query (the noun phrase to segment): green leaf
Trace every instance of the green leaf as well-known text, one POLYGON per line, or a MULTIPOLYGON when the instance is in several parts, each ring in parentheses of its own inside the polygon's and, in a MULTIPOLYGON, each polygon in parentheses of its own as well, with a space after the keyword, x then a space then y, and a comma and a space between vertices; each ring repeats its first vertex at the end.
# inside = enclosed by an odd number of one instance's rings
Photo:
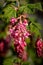
POLYGON ((28 60, 27 62, 23 62, 22 65, 29 65, 29 64, 28 60))
POLYGON ((11 57, 13 54, 11 50, 8 50, 6 55, 5 58, 11 57))
POLYGON ((36 3, 35 6, 36 9, 41 10, 42 10, 42 8, 41 3, 36 3))
POLYGON ((37 3, 33 4, 26 4, 20 7, 19 11, 21 12, 25 12, 31 14, 35 13, 35 9, 42 10, 42 8, 41 3, 37 3))
POLYGON ((14 8, 10 5, 8 5, 4 8, 3 12, 4 10, 4 14, 3 17, 7 20, 5 21, 9 22, 10 18, 15 17, 16 17, 16 12, 14 8))
POLYGON ((28 7, 26 5, 24 6, 24 5, 19 8, 19 12, 22 13, 24 12, 25 13, 33 14, 33 10, 32 10, 28 7))
POLYGON ((36 27, 31 23, 30 26, 30 30, 32 34, 33 32, 36 37, 41 35, 39 29, 36 27))
POLYGON ((16 57, 15 56, 14 63, 21 63, 21 59, 16 57))
POLYGON ((24 10, 24 12, 29 14, 33 14, 33 10, 29 9, 31 8, 25 7, 24 10))
POLYGON ((0 34, 0 38, 4 38, 6 36, 6 32, 1 32, 0 34))
POLYGON ((40 31, 42 28, 40 23, 35 23, 34 21, 33 25, 36 26, 40 31))
POLYGON ((36 55, 36 54, 34 50, 35 49, 30 48, 32 49, 29 49, 29 55, 34 62, 36 55))
POLYGON ((33 9, 43 10, 42 9, 41 3, 36 3, 34 4, 27 4, 28 8, 33 9))
POLYGON ((28 45, 30 42, 30 38, 26 38, 25 40, 28 45))
POLYGON ((8 57, 10 58, 6 58, 4 61, 3 65, 13 65, 14 57, 8 57))
POLYGON ((29 19, 31 22, 35 22, 36 18, 34 17, 29 17, 29 19))
POLYGON ((34 26, 40 30, 42 29, 41 24, 37 22, 35 17, 31 17, 33 18, 29 17, 29 19, 34 26))

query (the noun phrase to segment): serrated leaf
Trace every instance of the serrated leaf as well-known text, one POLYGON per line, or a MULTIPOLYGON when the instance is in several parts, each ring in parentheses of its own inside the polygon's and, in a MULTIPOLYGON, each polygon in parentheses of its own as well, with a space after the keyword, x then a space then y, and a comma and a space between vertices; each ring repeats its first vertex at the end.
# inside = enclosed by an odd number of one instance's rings
POLYGON ((42 10, 42 8, 41 3, 37 3, 33 4, 28 4, 27 6, 29 7, 27 8, 34 9, 42 10))
POLYGON ((33 11, 29 8, 25 7, 24 12, 29 14, 33 14, 33 11))
POLYGON ((42 8, 41 3, 36 3, 35 6, 35 8, 39 9, 37 10, 42 10, 42 8))
POLYGON ((20 13, 24 12, 25 13, 33 14, 33 11, 29 8, 28 7, 23 5, 23 6, 20 7, 19 10, 20 13))
POLYGON ((36 26, 40 31, 42 28, 40 24, 41 23, 34 23, 36 22, 33 23, 35 27, 36 26))
POLYGON ((29 19, 31 22, 35 22, 36 18, 34 17, 29 17, 29 19))
POLYGON ((32 34, 33 32, 36 37, 41 35, 39 29, 36 27, 31 23, 30 26, 30 30, 32 34))
POLYGON ((14 8, 12 6, 8 5, 4 8, 3 12, 4 10, 4 16, 3 14, 4 18, 8 19, 6 20, 8 23, 11 17, 16 17, 16 12, 14 8))
POLYGON ((36 18, 34 17, 29 17, 29 19, 34 26, 40 30, 42 29, 41 24, 37 22, 36 23, 36 18))

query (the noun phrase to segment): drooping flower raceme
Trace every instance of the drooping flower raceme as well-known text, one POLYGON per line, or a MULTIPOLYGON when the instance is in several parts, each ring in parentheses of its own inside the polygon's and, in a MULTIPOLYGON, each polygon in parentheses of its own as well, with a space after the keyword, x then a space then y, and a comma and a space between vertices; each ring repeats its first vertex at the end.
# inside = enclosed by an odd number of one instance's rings
POLYGON ((43 57, 43 43, 42 39, 38 39, 36 43, 37 54, 39 57, 43 57))
POLYGON ((3 39, 0 39, 0 56, 5 56, 6 52, 8 51, 10 42, 10 38, 5 39, 1 38, 3 39))
POLYGON ((26 45, 27 45, 25 41, 25 38, 28 38, 31 34, 29 33, 31 32, 27 30, 26 26, 28 25, 28 22, 25 18, 23 22, 20 22, 20 21, 13 27, 11 28, 13 29, 10 29, 11 36, 14 38, 14 42, 15 50, 20 58, 22 58, 22 60, 26 60, 27 58, 26 59, 27 55, 25 49, 26 45), (23 55, 23 53, 24 53, 24 54, 23 55))

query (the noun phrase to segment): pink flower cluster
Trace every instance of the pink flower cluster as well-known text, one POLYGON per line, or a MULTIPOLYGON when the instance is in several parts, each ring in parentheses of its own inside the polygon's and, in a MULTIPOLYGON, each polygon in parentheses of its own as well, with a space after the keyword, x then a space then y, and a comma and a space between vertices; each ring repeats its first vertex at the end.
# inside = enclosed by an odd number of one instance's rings
POLYGON ((10 38, 8 36, 6 39, 2 39, 4 38, 0 39, 0 56, 5 56, 6 53, 9 48, 9 46, 10 38))
POLYGON ((28 38, 31 34, 29 33, 31 32, 27 30, 26 26, 28 25, 28 22, 25 18, 23 22, 19 21, 14 27, 11 28, 13 29, 10 29, 11 36, 14 38, 14 42, 15 50, 20 58, 22 58, 22 60, 26 60, 27 59, 27 55, 25 49, 26 45, 27 45, 25 41, 25 38, 28 38))
POLYGON ((37 53, 39 57, 43 57, 43 43, 42 39, 38 39, 36 43, 37 47, 36 45, 37 51, 37 53))
POLYGON ((7 46, 8 48, 7 43, 4 39, 1 39, 0 44, 0 56, 5 56, 6 50, 7 52, 7 46))
POLYGON ((0 52, 2 52, 4 48, 4 43, 2 42, 0 42, 0 52))

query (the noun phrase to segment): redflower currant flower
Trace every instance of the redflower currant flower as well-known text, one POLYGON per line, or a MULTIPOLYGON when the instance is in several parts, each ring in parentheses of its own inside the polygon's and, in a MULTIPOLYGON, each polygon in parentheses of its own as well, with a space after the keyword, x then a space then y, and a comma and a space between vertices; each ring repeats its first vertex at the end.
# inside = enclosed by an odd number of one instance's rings
POLYGON ((28 33, 28 31, 27 31, 25 32, 24 33, 24 37, 27 38, 32 34, 28 33))
POLYGON ((24 22, 20 22, 20 21, 14 26, 14 31, 12 26, 12 29, 10 29, 11 37, 13 37, 14 41, 15 50, 20 58, 23 60, 26 60, 27 56, 26 53, 23 54, 24 51, 25 51, 25 48, 27 45, 25 41, 25 38, 28 38, 31 35, 30 32, 27 29, 26 27, 28 25, 28 21, 26 19, 24 19, 24 22), (15 27, 15 26, 17 26, 15 27), (25 55, 23 56, 23 55, 25 55), (25 57, 24 57, 25 56, 25 57))
POLYGON ((9 33, 13 34, 11 33, 13 33, 13 29, 9 29, 9 33))
POLYGON ((27 52, 24 50, 22 57, 23 62, 24 61, 27 61, 27 52))
POLYGON ((0 51, 3 52, 4 47, 4 43, 2 42, 0 42, 0 51))
POLYGON ((43 43, 42 39, 38 39, 36 43, 37 54, 39 57, 43 57, 43 43))
POLYGON ((28 26, 28 21, 25 19, 24 18, 23 24, 24 26, 28 26))
POLYGON ((23 61, 27 61, 28 57, 27 59, 27 53, 25 49, 24 52, 23 50, 21 54, 20 51, 18 55, 20 59, 21 57, 23 61))
POLYGON ((9 48, 9 45, 11 43, 7 42, 10 41, 5 39, 0 39, 0 56, 5 56, 5 55, 7 52, 9 48), (8 43, 9 43, 9 44, 8 44, 8 43))
POLYGON ((17 23, 17 19, 13 17, 10 19, 10 23, 13 24, 15 24, 16 21, 17 23))

